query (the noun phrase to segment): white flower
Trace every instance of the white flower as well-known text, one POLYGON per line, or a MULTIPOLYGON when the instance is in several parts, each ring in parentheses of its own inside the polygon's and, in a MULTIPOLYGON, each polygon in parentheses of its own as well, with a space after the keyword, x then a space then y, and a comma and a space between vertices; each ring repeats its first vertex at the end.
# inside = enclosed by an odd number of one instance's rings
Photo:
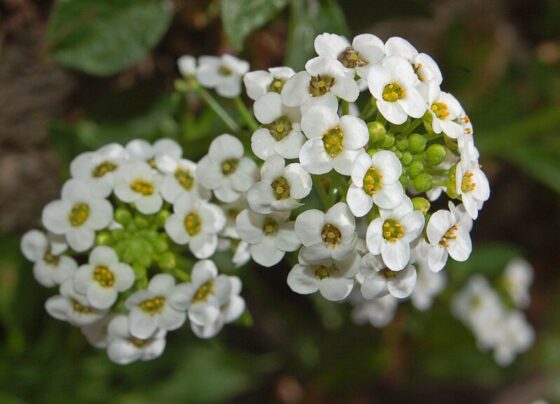
POLYGON ((251 147, 256 156, 264 160, 274 154, 278 154, 285 158, 289 159, 298 158, 300 150, 305 141, 305 136, 302 134, 300 125, 301 115, 299 108, 290 108, 283 105, 280 94, 275 93, 267 93, 255 101, 253 108, 255 117, 263 125, 253 133, 251 140, 251 147))
POLYGON ((153 214, 159 211, 163 203, 163 200, 159 192, 162 179, 160 174, 151 169, 147 162, 141 161, 132 161, 121 167, 115 180, 115 186, 114 191, 117 198, 126 203, 133 203, 140 212, 144 214, 153 214))
POLYGON ((315 209, 308 210, 302 213, 296 218, 295 225, 295 230, 298 237, 304 247, 300 251, 300 261, 307 262, 314 262, 330 258, 337 260, 341 260, 347 257, 354 252, 357 239, 355 232, 355 219, 348 207, 345 203, 339 202, 333 206, 325 213, 319 210, 315 209))
POLYGON ((199 181, 203 186, 214 191, 214 193, 219 200, 225 202, 232 202, 239 198, 240 194, 245 193, 253 184, 256 180, 258 175, 257 166, 251 159, 243 157, 244 149, 240 141, 236 138, 228 134, 223 134, 214 139, 210 146, 208 154, 199 161, 196 174, 199 181))
POLYGON ((180 290, 179 285, 176 286, 173 276, 161 273, 152 277, 147 288, 137 291, 126 299, 125 305, 129 312, 129 330, 133 337, 143 339, 147 339, 154 335, 158 329, 170 331, 178 328, 182 326, 186 319, 186 308, 184 302, 184 297, 180 290))
POLYGON ((419 310, 424 311, 430 308, 435 297, 442 291, 446 284, 446 277, 444 272, 434 272, 425 266, 417 265, 417 269, 418 273, 416 285, 411 295, 411 300, 414 306, 419 310))
POLYGON ((236 219, 239 213, 245 209, 249 207, 246 197, 242 196, 235 201, 231 203, 224 204, 220 204, 220 207, 224 210, 226 217, 226 224, 223 230, 220 234, 220 236, 229 238, 234 239, 240 239, 239 235, 236 229, 236 219))
POLYGON ((296 251, 300 247, 300 243, 294 231, 294 222, 288 221, 289 213, 279 212, 266 215, 262 215, 246 209, 237 216, 236 223, 237 231, 242 240, 249 243, 251 255, 254 261, 260 265, 267 267, 271 267, 277 264, 284 256, 286 252, 296 251))
POLYGON ((137 338, 130 333, 129 317, 122 315, 118 315, 112 319, 108 326, 108 336, 107 353, 110 360, 118 364, 125 365, 140 360, 144 361, 154 359, 161 356, 165 348, 166 342, 165 337, 167 331, 160 329, 153 334, 145 338, 137 338))
POLYGON ((223 230, 226 220, 224 212, 219 206, 200 200, 193 200, 190 195, 184 194, 177 199, 173 205, 173 214, 166 220, 165 229, 172 240, 181 245, 188 244, 191 251, 196 257, 201 259, 210 257, 216 250, 218 243, 218 233, 223 230))
POLYGON ((85 265, 80 266, 74 276, 74 287, 78 293, 85 294, 90 305, 98 309, 106 309, 112 306, 118 297, 118 293, 128 290, 133 284, 135 280, 135 276, 131 267, 124 263, 119 262, 118 256, 113 249, 105 246, 100 246, 93 249, 89 257, 89 263, 85 265))
POLYGON ((339 301, 347 298, 354 286, 354 277, 359 269, 360 261, 360 256, 356 253, 352 253, 343 260, 337 261, 330 258, 319 260, 312 264, 301 262, 293 267, 289 273, 287 279, 288 286, 295 292, 301 294, 311 294, 319 291, 324 298, 331 301, 339 301))
POLYGON ((347 199, 348 204, 352 213, 358 217, 365 216, 371 209, 374 204, 379 207, 385 209, 391 209, 397 207, 401 202, 404 196, 404 191, 399 179, 402 173, 402 166, 400 161, 393 152, 383 150, 375 153, 372 158, 367 152, 361 153, 354 161, 351 174, 352 182, 348 190, 347 199))
POLYGON ((211 198, 211 192, 202 186, 196 178, 196 169, 197 165, 192 161, 185 159, 175 160, 167 156, 164 156, 158 160, 158 167, 164 174, 160 192, 164 200, 172 204, 181 194, 190 194, 192 198, 207 200, 211 198))
POLYGON ((482 206, 482 204, 490 197, 490 190, 488 181, 483 171, 478 168, 478 165, 462 161, 456 166, 456 191, 460 196, 466 211, 473 220, 478 217, 478 211, 482 206))
POLYGON ((303 114, 301 124, 303 130, 308 139, 301 149, 299 157, 303 168, 312 174, 325 174, 333 169, 344 175, 350 175, 353 163, 369 140, 369 135, 366 123, 359 118, 348 115, 340 117, 336 111, 324 106, 317 106, 303 114))
POLYGON ((45 306, 48 313, 53 317, 59 320, 66 321, 71 324, 80 327, 85 325, 94 323, 100 320, 107 314, 107 310, 100 310, 90 306, 85 296, 80 294, 74 289, 72 279, 70 278, 62 283, 60 287, 60 294, 51 297, 46 301, 45 306))
POLYGON ((30 261, 34 263, 33 268, 33 273, 35 278, 42 286, 49 287, 60 284, 73 275, 77 268, 77 264, 73 258, 62 254, 67 248, 66 243, 60 241, 60 237, 52 235, 46 236, 43 232, 36 230, 32 230, 25 233, 21 241, 21 249, 24 256, 30 261))
POLYGON ((61 199, 51 202, 43 209, 42 220, 45 227, 52 233, 65 236, 70 247, 76 251, 84 251, 91 247, 94 243, 95 231, 106 228, 112 220, 113 208, 109 202, 92 192, 87 183, 76 179, 71 179, 64 184, 61 194, 61 199))
POLYGON ((472 245, 470 237, 470 232, 472 225, 472 221, 462 205, 455 207, 450 201, 449 206, 449 210, 439 210, 432 214, 426 228, 426 234, 431 247, 428 253, 429 268, 436 272, 440 271, 445 266, 449 254, 454 260, 462 262, 467 260, 471 253, 472 249, 472 245))
POLYGON ((392 37, 387 40, 385 44, 385 49, 387 56, 399 56, 405 58, 412 66, 416 75, 420 81, 418 85, 423 92, 425 92, 428 86, 433 83, 438 86, 442 83, 443 80, 441 72, 436 62, 428 55, 424 53, 419 53, 409 42, 402 38, 398 37, 392 37))
POLYGON ((129 142, 125 147, 126 151, 132 159, 142 160, 149 163, 152 167, 156 168, 158 159, 164 156, 167 156, 175 160, 179 160, 182 155, 182 148, 177 142, 171 139, 164 138, 156 141, 153 145, 142 139, 135 139, 129 142))
POLYGON ((276 211, 287 211, 292 210, 302 205, 299 200, 304 198, 310 193, 312 186, 311 176, 297 163, 293 163, 286 166, 283 158, 278 155, 273 155, 266 160, 261 169, 261 181, 253 185, 249 190, 247 194, 247 199, 251 208, 258 213, 267 214, 276 211))
POLYGON ((506 314, 499 324, 498 338, 496 342, 496 346, 494 352, 494 356, 497 363, 502 366, 508 366, 514 359, 516 354, 524 352, 533 345, 535 338, 534 330, 527 321, 523 313, 517 311, 513 311, 506 314))
POLYGON ((460 104, 452 94, 441 91, 439 86, 433 84, 429 86, 428 95, 428 109, 432 117, 432 128, 435 133, 439 133, 444 132, 449 138, 457 139, 464 136, 464 129, 457 121, 460 117, 463 110, 460 104))
POLYGON ((234 248, 234 251, 232 259, 232 262, 235 268, 239 268, 239 267, 243 266, 249 262, 251 258, 251 251, 250 244, 242 240, 237 240, 237 243, 235 240, 231 243, 234 248))
POLYGON ((339 62, 330 58, 324 57, 317 57, 308 61, 305 66, 306 71, 298 72, 287 81, 284 86, 281 93, 283 102, 286 106, 293 107, 301 107, 303 113, 311 107, 319 104, 328 106, 331 109, 336 110, 338 106, 338 102, 337 97, 349 102, 354 102, 357 98, 359 94, 359 89, 358 85, 354 79, 354 71, 345 67, 339 62))
POLYGON ((388 293, 387 295, 376 299, 366 300, 360 296, 358 303, 355 303, 355 307, 352 313, 353 322, 360 324, 370 323, 373 327, 382 328, 391 322, 395 314, 398 304, 398 300, 388 293))
POLYGON ((249 63, 230 55, 225 54, 220 57, 210 56, 203 56, 199 58, 199 66, 196 75, 197 79, 202 86, 209 88, 215 89, 220 96, 228 98, 233 98, 240 95, 241 91, 241 80, 243 75, 249 71, 249 63))
POLYGON ((183 77, 188 78, 195 77, 197 68, 196 64, 196 58, 190 55, 183 55, 177 60, 177 64, 179 71, 183 77))
POLYGON ((235 321, 242 315, 245 309, 245 301, 240 295, 242 284, 238 277, 228 276, 230 284, 229 294, 226 298, 221 300, 219 308, 220 312, 217 318, 214 322, 203 325, 201 325, 191 322, 191 328, 194 334, 200 338, 210 338, 214 336, 222 329, 224 325, 235 321))
POLYGON ((245 85, 248 97, 255 101, 267 93, 275 93, 280 94, 286 81, 295 74, 295 73, 291 67, 277 67, 269 68, 268 71, 261 70, 253 71, 246 73, 243 78, 243 81, 245 85))
POLYGON ((70 169, 70 173, 72 177, 84 181, 88 186, 93 194, 99 197, 106 197, 110 195, 112 191, 114 183, 115 173, 128 157, 127 151, 121 145, 113 143, 104 146, 98 150, 93 152, 86 152, 79 155, 71 162, 70 169))
POLYGON ((231 295, 232 283, 230 277, 223 274, 219 275, 215 263, 209 260, 204 260, 196 263, 193 267, 190 282, 181 284, 177 286, 178 293, 181 297, 181 304, 188 312, 188 317, 191 323, 191 327, 194 325, 201 327, 209 326, 215 323, 220 317, 222 306, 226 305, 231 295))
POLYGON ((364 298, 368 299, 373 299, 381 297, 388 293, 396 298, 402 299, 408 297, 413 291, 415 287, 417 279, 417 275, 415 267, 411 264, 407 265, 406 268, 400 271, 393 271, 388 268, 380 257, 372 254, 367 254, 361 259, 360 271, 357 278, 361 285, 361 292, 364 298))
POLYGON ((347 39, 342 36, 334 34, 324 33, 316 37, 314 43, 314 48, 318 55, 338 60, 344 67, 354 69, 360 77, 366 78, 371 66, 381 61, 385 55, 384 46, 383 42, 377 37, 371 34, 363 34, 355 36, 351 45, 347 39))
POLYGON ((368 227, 366 237, 366 242, 369 250, 372 254, 377 255, 381 254, 384 261, 388 268, 394 271, 402 270, 409 263, 410 255, 410 244, 421 234, 424 224, 424 217, 421 212, 413 210, 412 202, 408 197, 404 197, 401 205, 392 210, 380 209, 380 217, 372 221, 368 227))
POLYGON ((384 58, 381 63, 371 67, 368 77, 368 84, 371 94, 375 97, 377 108, 388 121, 395 124, 402 124, 407 121, 408 116, 415 118, 421 118, 427 110, 427 102, 421 94, 416 88, 418 80, 411 65, 402 57, 394 56, 384 58))
POLYGON ((502 283, 507 292, 517 307, 525 308, 529 305, 530 299, 529 289, 533 280, 533 267, 525 260, 521 258, 515 258, 508 263, 502 276, 502 283))
POLYGON ((109 322, 115 317, 110 314, 93 323, 82 326, 80 330, 87 340, 91 345, 98 349, 103 349, 107 347, 108 339, 107 333, 107 329, 109 322))

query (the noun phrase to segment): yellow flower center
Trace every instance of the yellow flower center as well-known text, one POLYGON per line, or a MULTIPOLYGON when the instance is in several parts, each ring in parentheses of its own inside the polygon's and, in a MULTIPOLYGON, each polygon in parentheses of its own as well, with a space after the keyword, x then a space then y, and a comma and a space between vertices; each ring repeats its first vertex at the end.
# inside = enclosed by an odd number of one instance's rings
POLYGON ((286 178, 282 177, 277 177, 271 184, 272 189, 275 197, 278 200, 286 199, 290 197, 290 186, 286 178))
POLYGON ((352 47, 348 47, 338 55, 338 59, 345 67, 350 68, 354 68, 364 66, 368 64, 368 62, 361 58, 360 54, 352 47))
POLYGON ((278 230, 279 226, 278 222, 272 218, 267 216, 264 220, 262 229, 264 234, 267 236, 271 236, 276 234, 278 230))
POLYGON ((218 70, 218 74, 222 76, 228 76, 232 75, 233 72, 232 71, 230 68, 224 65, 221 65, 218 70))
POLYGON ((329 76, 325 76, 317 75, 319 76, 312 77, 309 83, 309 93, 314 97, 325 95, 331 88, 335 84, 335 79, 329 76))
POLYGON ((184 220, 184 226, 187 233, 191 237, 196 235, 200 233, 202 226, 202 219, 198 213, 193 211, 187 214, 184 220))
POLYGON ((200 286, 194 295, 192 302, 193 303, 201 302, 202 301, 206 302, 207 301, 209 296, 211 295, 215 295, 214 282, 213 280, 209 280, 200 286))
POLYGON ((316 278, 320 280, 327 278, 333 274, 334 273, 338 271, 338 268, 334 266, 329 267, 322 265, 318 265, 320 266, 315 267, 314 273, 316 278))
POLYGON ((281 91, 284 85, 284 83, 282 80, 278 79, 274 79, 268 87, 268 91, 270 92, 281 93, 281 91))
POLYGON ((128 341, 138 348, 143 348, 153 343, 153 339, 142 339, 134 337, 133 338, 132 336, 127 338, 128 341))
POLYGON ((50 265, 57 266, 59 262, 60 258, 59 256, 53 255, 51 251, 49 250, 44 254, 43 259, 43 261, 50 265))
POLYGON ((238 159, 230 159, 223 161, 221 166, 222 172, 223 175, 228 176, 232 174, 236 171, 239 161, 238 159))
POLYGON ((341 240, 342 236, 340 230, 335 226, 331 224, 325 224, 322 229, 321 236, 322 240, 328 246, 332 248, 336 247, 341 240))
POLYGON ((453 225, 453 226, 449 228, 439 242, 440 245, 446 248, 449 246, 449 241, 452 240, 456 240, 457 238, 456 233, 458 229, 457 225, 453 225))
POLYGON ((474 174, 472 173, 474 172, 469 171, 464 174, 461 184, 461 189, 463 193, 471 192, 472 191, 476 188, 476 184, 473 179, 474 174))
POLYGON ((406 96, 406 91, 397 81, 392 83, 388 84, 384 87, 382 95, 383 100, 390 102, 395 102, 402 99, 406 96))
POLYGON ((115 171, 118 167, 115 163, 108 161, 106 161, 96 166, 92 171, 92 176, 96 178, 102 177, 107 173, 115 171))
POLYGON ((385 268, 380 271, 382 276, 386 279, 392 279, 398 276, 398 271, 393 271, 388 268, 385 268))
POLYGON ((404 235, 404 227, 399 223, 396 220, 390 219, 384 221, 382 228, 383 228, 383 237, 388 241, 393 242, 403 237, 404 235))
POLYGON ((76 203, 72 208, 69 214, 69 220, 72 226, 75 227, 81 226, 89 217, 90 213, 90 209, 89 205, 82 203, 76 203))
POLYGON ((130 189, 135 192, 138 193, 142 194, 144 196, 149 196, 153 194, 155 190, 152 182, 141 179, 136 180, 130 184, 130 189))
POLYGON ((449 116, 448 105, 442 102, 436 102, 431 105, 431 110, 436 116, 438 118, 442 120, 446 119, 449 116))
POLYGON ((105 266, 97 266, 94 270, 93 274, 93 278, 100 286, 105 288, 113 286, 115 282, 115 278, 112 272, 105 266))
POLYGON ((382 181, 383 175, 373 166, 371 166, 366 173, 363 180, 363 189, 365 193, 371 196, 373 195, 382 188, 382 181))
POLYGON ((324 133, 322 138, 325 150, 330 157, 333 158, 340 154, 344 150, 343 142, 344 134, 339 126, 337 126, 324 133))
POLYGON ((290 120, 285 116, 283 116, 269 124, 262 125, 263 127, 269 130, 273 138, 277 141, 279 141, 283 139, 290 133, 292 129, 292 125, 290 120))
POLYGON ((95 310, 90 307, 83 305, 75 299, 71 299, 71 302, 73 310, 78 313, 83 314, 90 314, 95 312, 95 310))
POLYGON ((190 171, 186 169, 177 168, 174 175, 177 181, 185 190, 190 191, 194 185, 195 180, 190 171))
POLYGON ((163 296, 158 296, 153 298, 142 301, 138 306, 139 308, 150 316, 153 316, 162 312, 165 306, 166 300, 163 296))

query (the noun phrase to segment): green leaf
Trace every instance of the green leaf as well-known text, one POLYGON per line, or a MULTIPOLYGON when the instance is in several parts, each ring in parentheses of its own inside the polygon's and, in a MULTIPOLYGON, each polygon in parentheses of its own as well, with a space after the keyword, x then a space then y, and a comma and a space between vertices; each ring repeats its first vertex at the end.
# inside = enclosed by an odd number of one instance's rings
POLYGON ((146 55, 163 37, 171 22, 172 10, 168 2, 156 0, 113 0, 109 1, 97 0, 59 0, 53 11, 49 24, 47 36, 48 51, 61 64, 94 75, 110 75, 130 66, 146 55))
POLYGON ((523 147, 516 148, 506 151, 505 158, 515 163, 539 181, 560 193, 560 152, 558 149, 550 148, 538 143, 534 143, 523 147))
POLYGON ((222 0, 222 6, 221 11, 224 30, 235 49, 240 50, 243 48, 243 41, 250 33, 264 25, 276 15, 276 13, 286 5, 288 0, 222 0))

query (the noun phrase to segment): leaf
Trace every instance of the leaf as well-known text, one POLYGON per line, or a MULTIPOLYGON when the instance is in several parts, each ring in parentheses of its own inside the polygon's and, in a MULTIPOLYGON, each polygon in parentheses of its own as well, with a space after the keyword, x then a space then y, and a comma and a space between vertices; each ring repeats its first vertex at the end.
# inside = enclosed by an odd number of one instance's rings
POLYGON ((338 3, 334 0, 326 0, 322 2, 318 0, 291 0, 291 10, 290 29, 288 43, 288 48, 285 60, 285 64, 292 67, 297 70, 302 69, 307 61, 314 53, 314 39, 319 33, 328 32, 344 35, 348 35, 349 31, 344 15, 338 3))
POLYGON ((130 66, 146 55, 161 39, 170 25, 172 13, 169 3, 157 0, 113 0, 109 1, 91 0, 60 0, 55 7, 49 22, 47 37, 47 47, 51 55, 60 63, 68 67, 75 68, 90 74, 102 76, 113 74, 130 66))
POLYGON ((515 163, 535 178, 559 193, 560 193, 560 152, 558 149, 550 148, 540 144, 535 143, 522 147, 514 148, 504 153, 505 158, 515 163))
POLYGON ((222 6, 221 11, 224 30, 234 48, 240 51, 243 47, 243 41, 250 33, 264 25, 276 15, 276 13, 286 5, 288 0, 222 0, 222 6))

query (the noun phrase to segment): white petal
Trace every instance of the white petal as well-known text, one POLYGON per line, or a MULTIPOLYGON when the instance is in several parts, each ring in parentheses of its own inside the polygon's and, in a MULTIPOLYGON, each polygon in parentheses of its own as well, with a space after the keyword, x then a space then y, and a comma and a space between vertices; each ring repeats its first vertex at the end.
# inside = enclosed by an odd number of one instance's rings
POLYGON ((239 160, 239 164, 235 172, 231 174, 231 180, 232 188, 238 192, 246 192, 255 182, 258 176, 258 170, 255 162, 248 158, 243 158, 239 160))
POLYGON ((403 124, 407 119, 408 116, 401 106, 398 102, 388 102, 378 99, 376 103, 378 109, 385 119, 390 122, 397 125, 403 124))
POLYGON ((456 231, 455 235, 457 239, 449 241, 449 245, 447 249, 450 255, 454 260, 459 261, 466 261, 469 257, 472 250, 472 246, 470 237, 468 232, 464 231, 456 231))
POLYGON ((264 95, 256 100, 253 106, 254 114, 256 119, 263 124, 269 124, 283 115, 283 109, 282 102, 280 94, 271 92, 264 95))
POLYGON ((364 192, 362 188, 358 188, 353 184, 348 188, 347 201, 348 205, 353 214, 357 217, 362 217, 366 215, 371 209, 373 205, 373 201, 371 197, 364 192))
POLYGON ((184 224, 184 217, 176 214, 172 214, 167 220, 165 224, 165 230, 172 240, 178 244, 183 245, 189 242, 190 238, 185 229, 184 224))
POLYGON ((340 126, 344 134, 343 144, 345 148, 354 149, 359 149, 365 146, 369 139, 369 135, 367 126, 364 121, 359 118, 349 115, 345 115, 340 120, 340 126))
POLYGON ((424 221, 425 219, 422 213, 418 211, 414 211, 409 213, 402 218, 400 222, 405 229, 405 233, 402 239, 410 242, 416 239, 421 233, 424 226, 424 221))
POLYGON ((284 256, 286 252, 279 250, 276 246, 276 239, 273 237, 264 237, 260 243, 255 244, 250 247, 252 257, 255 262, 265 267, 271 267, 279 263, 284 256))
POLYGON ((383 183, 392 183, 399 180, 399 179, 402 174, 402 164, 394 152, 383 150, 376 153, 372 158, 372 164, 382 173, 383 177, 383 183))
POLYGON ((398 239, 393 242, 384 242, 381 248, 381 252, 383 259, 386 264, 388 268, 394 271, 399 271, 403 269, 408 264, 410 257, 410 248, 409 243, 402 240, 402 239, 398 239))
POLYGON ((354 280, 346 278, 333 278, 329 277, 324 279, 319 282, 319 290, 322 296, 326 299, 332 301, 339 301, 345 299, 349 295, 353 288, 354 284, 354 280))
POLYGON ((213 140, 209 148, 208 154, 213 161, 219 163, 225 160, 234 158, 239 160, 242 156, 244 151, 242 143, 235 137, 231 135, 227 134, 222 134, 213 140))
POLYGON ((400 271, 397 276, 389 280, 387 287, 391 295, 397 298, 402 299, 408 297, 413 291, 415 287, 417 279, 417 273, 415 267, 409 264, 404 270, 400 271))
POLYGON ((134 337, 142 339, 146 339, 150 337, 156 331, 157 327, 157 318, 148 316, 139 310, 133 310, 129 316, 129 331, 134 337))
POLYGON ((277 233, 276 244, 277 248, 283 251, 291 252, 297 250, 301 245, 301 244, 294 230, 294 223, 292 222, 290 223, 285 223, 281 224, 277 233))
POLYGON ((217 199, 223 202, 230 203, 234 202, 239 199, 240 193, 233 189, 229 183, 225 183, 225 184, 215 189, 214 188, 214 193, 217 199))
POLYGON ((427 110, 427 104, 423 96, 416 90, 412 88, 407 89, 407 94, 405 98, 398 101, 399 104, 406 113, 412 117, 417 118, 421 118, 427 110))
POLYGON ((340 35, 327 33, 324 33, 317 36, 314 41, 314 46, 316 53, 320 56, 331 57, 329 58, 337 59, 340 53, 345 50, 346 47, 351 46, 347 39, 340 35))
POLYGON ((361 287, 361 292, 364 298, 369 299, 374 299, 383 296, 387 293, 387 282, 383 276, 376 275, 369 278, 365 279, 361 287))
POLYGON ((300 164, 292 163, 286 167, 284 172, 284 176, 290 185, 290 195, 292 198, 299 199, 305 198, 311 192, 312 184, 312 180, 310 175, 302 168, 300 164))
POLYGON ((302 294, 310 294, 316 292, 319 288, 317 279, 306 272, 306 267, 298 264, 296 264, 289 273, 287 277, 287 283, 291 290, 297 293, 302 294))
POLYGON ((285 105, 291 107, 296 107, 302 104, 311 97, 308 91, 309 82, 311 77, 307 72, 303 71, 297 73, 290 78, 284 85, 281 94, 282 100, 285 105))
POLYGON ((295 231, 299 239, 304 246, 310 246, 315 244, 322 243, 321 232, 325 222, 324 219, 324 213, 316 209, 311 209, 302 213, 296 218, 295 225, 295 231))
POLYGON ((332 168, 332 161, 324 149, 322 138, 315 138, 307 141, 301 148, 299 156, 300 162, 303 168, 309 173, 318 175, 328 173, 332 168))
POLYGON ((371 222, 368 226, 366 236, 366 242, 368 249, 372 254, 377 255, 381 253, 382 246, 384 242, 382 228, 384 221, 385 220, 381 218, 377 218, 371 222))
POLYGON ((340 98, 348 102, 354 102, 358 97, 360 92, 357 84, 353 77, 346 77, 340 76, 335 78, 335 82, 331 89, 334 94, 340 98))
POLYGON ((117 291, 112 288, 104 288, 96 284, 91 284, 87 291, 87 296, 88 300, 92 307, 100 309, 107 309, 112 306, 115 302, 117 298, 117 291))
POLYGON ((203 259, 208 258, 213 255, 216 250, 218 243, 218 238, 216 234, 201 234, 195 237, 192 237, 189 243, 189 247, 194 256, 199 259, 203 259))
POLYGON ((189 308, 188 313, 189 320, 195 324, 200 325, 207 325, 211 324, 217 320, 220 313, 218 308, 208 304, 204 302, 198 302, 193 305, 189 308))
POLYGON ((258 70, 247 73, 243 78, 244 85, 245 85, 248 97, 254 100, 256 100, 267 93, 268 86, 272 83, 273 79, 272 75, 268 72, 263 70, 258 70))
POLYGON ((347 176, 351 175, 353 164, 357 157, 361 154, 361 150, 342 150, 332 161, 333 166, 335 170, 339 173, 347 176))
POLYGON ((44 254, 48 251, 49 245, 46 235, 42 232, 37 230, 32 230, 25 233, 21 241, 21 248, 22 252, 27 259, 32 262, 42 261, 44 254))
POLYGON ((430 244, 434 245, 438 244, 447 231, 454 225, 457 224, 454 215, 450 212, 446 210, 439 210, 432 214, 427 225, 426 234, 430 244))
POLYGON ((300 150, 304 143, 305 143, 306 139, 302 132, 298 130, 292 130, 285 138, 275 143, 274 148, 275 151, 282 156, 287 159, 291 159, 298 158, 300 150))
POLYGON ((405 195, 404 190, 400 182, 396 182, 388 184, 384 184, 382 188, 375 193, 373 197, 373 202, 378 206, 383 209, 392 209, 397 207, 402 201, 405 195))
POLYGON ((166 274, 158 274, 153 276, 149 283, 148 289, 153 293, 157 295, 161 294, 162 295, 167 295, 171 291, 175 284, 175 281, 172 275, 166 274))
POLYGON ((68 243, 71 248, 78 252, 82 252, 87 250, 94 244, 95 232, 88 228, 82 227, 70 228, 66 234, 66 238, 68 243))

